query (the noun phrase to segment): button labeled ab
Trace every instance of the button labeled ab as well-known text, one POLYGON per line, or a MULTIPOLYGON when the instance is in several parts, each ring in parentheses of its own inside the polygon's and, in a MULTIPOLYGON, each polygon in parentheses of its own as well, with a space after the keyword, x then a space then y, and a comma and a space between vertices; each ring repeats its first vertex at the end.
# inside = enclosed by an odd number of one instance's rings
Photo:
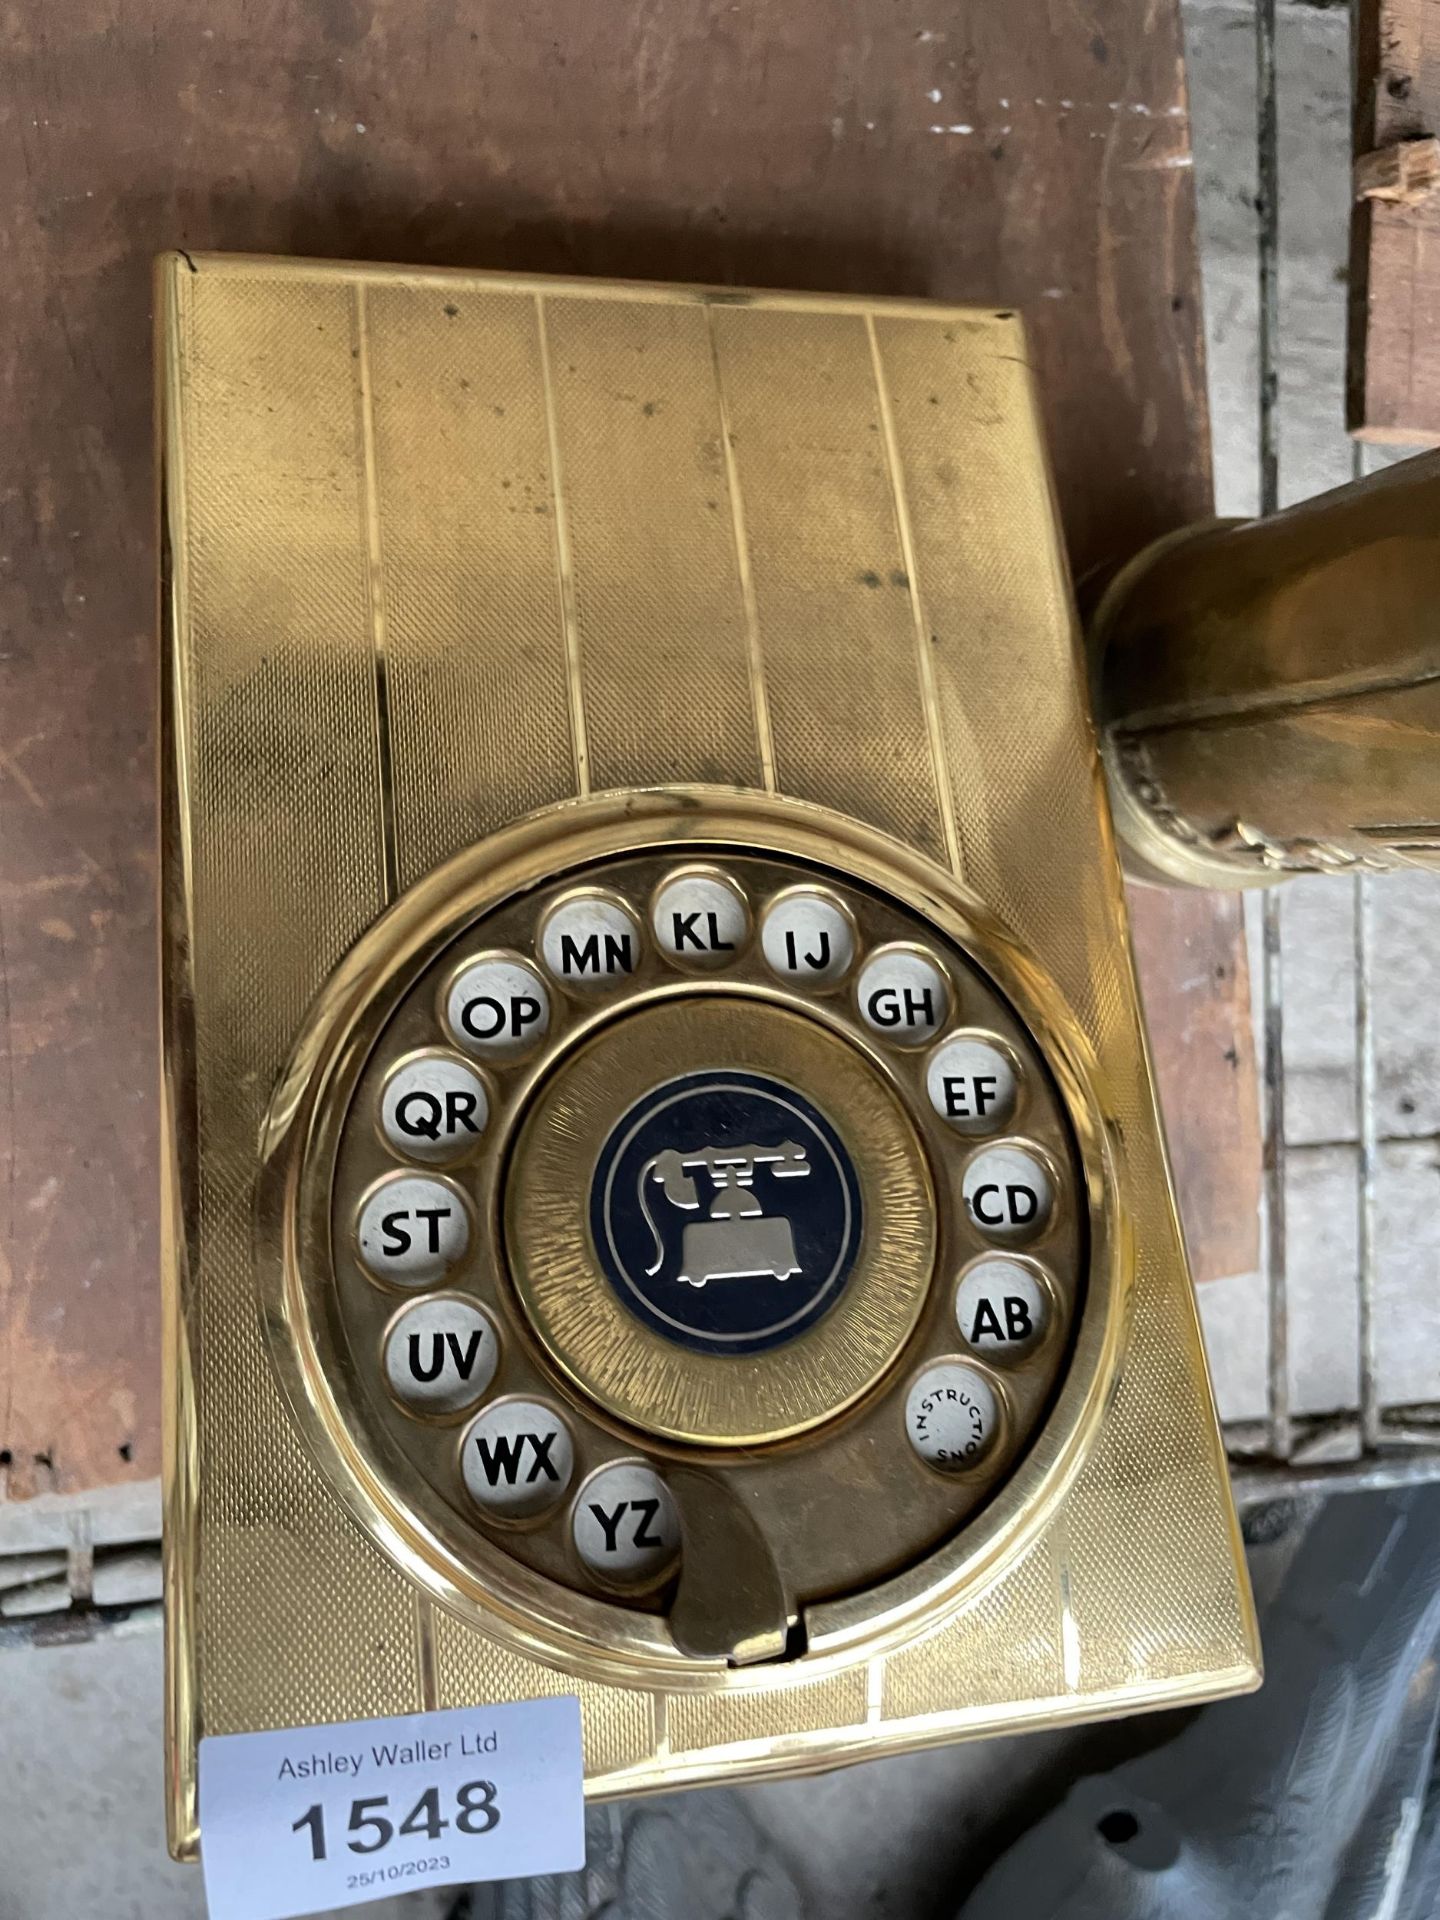
POLYGON ((1006 1357, 1028 1349, 1043 1334, 1048 1316, 1047 1297, 1041 1282, 1028 1267, 1013 1259, 987 1258, 977 1261, 961 1278, 956 1290, 955 1309, 958 1328, 967 1345, 981 1351, 993 1350, 1006 1357))

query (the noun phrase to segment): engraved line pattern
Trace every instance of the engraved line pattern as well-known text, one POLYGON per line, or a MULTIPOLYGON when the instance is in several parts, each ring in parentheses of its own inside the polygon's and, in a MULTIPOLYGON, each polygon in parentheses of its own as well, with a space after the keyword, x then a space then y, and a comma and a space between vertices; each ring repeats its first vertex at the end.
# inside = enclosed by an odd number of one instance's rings
POLYGON ((921 694, 937 798, 949 866, 957 877, 963 877, 964 867, 943 733, 937 705, 933 664, 930 657, 929 630, 920 593, 914 543, 890 395, 885 377, 873 313, 867 310, 865 320, 880 415, 887 470, 893 498, 897 533, 902 554, 914 624, 921 694))
POLYGON ((563 624, 577 795, 584 798, 591 793, 589 753, 581 683, 578 624, 567 506, 565 498, 544 296, 537 293, 534 298, 550 461, 557 578, 563 624))
POLYGON ((714 322, 714 308, 708 301, 704 307, 719 415, 728 495, 730 503, 737 566, 747 630, 747 656, 754 709, 757 744, 765 792, 777 792, 773 735, 765 677, 758 606, 756 600, 738 471, 731 438, 731 423, 714 322))
POLYGON ((353 290, 356 340, 355 385, 363 458, 363 487, 366 545, 366 589, 374 651, 375 721, 378 770, 377 786, 385 904, 394 900, 399 891, 392 749, 386 655, 386 606, 376 464, 373 395, 370 368, 370 347, 365 285, 357 281, 353 290))

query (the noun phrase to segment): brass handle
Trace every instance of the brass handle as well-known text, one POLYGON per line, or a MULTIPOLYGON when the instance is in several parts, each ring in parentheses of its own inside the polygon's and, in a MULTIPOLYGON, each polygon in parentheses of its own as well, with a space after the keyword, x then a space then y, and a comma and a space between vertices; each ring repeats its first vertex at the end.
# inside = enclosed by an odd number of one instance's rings
POLYGON ((1165 884, 1231 887, 1270 884, 1297 871, 1440 865, 1440 454, 1426 454, 1257 522, 1205 522, 1144 551, 1111 585, 1090 624, 1097 711, 1117 828, 1131 873, 1165 884))

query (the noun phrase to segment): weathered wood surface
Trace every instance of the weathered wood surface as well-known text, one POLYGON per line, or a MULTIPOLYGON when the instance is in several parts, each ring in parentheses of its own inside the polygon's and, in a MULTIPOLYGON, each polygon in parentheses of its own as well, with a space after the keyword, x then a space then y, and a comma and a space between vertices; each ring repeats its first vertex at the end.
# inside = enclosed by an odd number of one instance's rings
MULTIPOLYGON (((1347 404, 1349 431, 1367 442, 1400 445, 1440 445, 1440 192, 1432 190, 1419 199, 1358 197, 1352 210, 1347 404)), ((1355 21, 1354 154, 1374 175, 1377 156, 1393 151, 1399 143, 1440 135, 1440 0, 1360 0, 1355 21)))
MULTIPOLYGON (((177 0, 73 0, 61 7, 23 0, 0 27, 0 172, 6 184, 6 273, 0 281, 0 932, 0 1223, 0 1498, 153 1475, 158 1459, 153 573, 150 432, 150 256, 171 245, 932 295, 1023 307, 1032 324, 1070 549, 1078 571, 1109 565, 1209 506, 1209 465, 1180 33, 1175 0, 804 0, 780 9, 761 0, 559 0, 544 9, 438 0, 259 0, 198 10, 177 0)), ((1202 1272, 1234 1262, 1218 1218, 1253 1216, 1255 1176, 1231 1124, 1250 1096, 1248 1034, 1237 1012, 1238 912, 1197 902, 1159 912, 1141 903, 1150 1008, 1192 1248, 1202 1272), (1187 986, 1178 921, 1199 930, 1227 972, 1187 986)))

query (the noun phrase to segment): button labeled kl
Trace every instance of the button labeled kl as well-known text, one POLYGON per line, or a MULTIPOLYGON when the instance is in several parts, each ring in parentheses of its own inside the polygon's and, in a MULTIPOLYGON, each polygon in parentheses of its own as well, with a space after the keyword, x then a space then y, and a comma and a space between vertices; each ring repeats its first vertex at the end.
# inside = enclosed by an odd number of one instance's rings
POLYGON ((582 1488, 572 1516, 573 1539, 579 1556, 589 1569, 615 1585, 634 1585, 655 1577, 680 1550, 680 1520, 672 1495, 661 1477, 642 1463, 621 1462, 601 1469, 582 1488))
POLYGON ((384 1344, 384 1368, 391 1390, 407 1409, 418 1414, 445 1415, 466 1411, 484 1395, 494 1377, 498 1361, 498 1341, 490 1317, 474 1303, 453 1296, 417 1301, 404 1308, 392 1323, 384 1344))
POLYGON ((748 941, 750 924, 748 905, 738 885, 720 873, 701 870, 681 870, 662 882, 657 890, 651 908, 652 927, 658 947, 673 963, 701 969, 720 968, 732 962, 748 941))
POLYGON ((442 1011, 446 1027, 456 1043, 471 1055, 503 1063, 518 1059, 545 1036, 549 1023, 549 993, 537 970, 518 954, 496 952, 478 956, 455 973, 447 990, 442 1011))
POLYGON ((767 965, 779 978, 815 988, 830 988, 840 983, 849 972, 856 952, 856 931, 850 915, 837 898, 818 888, 802 887, 785 890, 769 903, 762 918, 760 938, 762 952, 767 965))
POLYGON ((1026 1350, 1043 1334, 1049 1314, 1045 1290, 1035 1274, 1017 1260, 995 1257, 978 1260, 962 1276, 956 1289, 955 1310, 959 1333, 971 1348, 1009 1358, 1026 1350))
POLYGON ((1025 1240, 1039 1233, 1047 1223, 1054 1199, 1050 1174, 1037 1156, 1020 1147, 1002 1144, 980 1151, 966 1167, 962 1185, 963 1198, 971 1221, 988 1237, 999 1240, 1025 1240))
POLYGON ((926 1089, 935 1111, 960 1133, 981 1134, 1000 1131, 1014 1111, 1017 1087, 1015 1069, 1005 1051, 982 1036, 957 1035, 940 1044, 926 1064, 926 1089))
POLYGON ((916 1046, 932 1038, 948 1018, 949 984, 939 963, 919 949, 899 944, 878 948, 863 965, 856 984, 856 998, 862 1018, 873 1031, 897 1045, 916 1046))
POLYGON ((531 1516, 552 1506, 564 1494, 573 1473, 574 1453, 570 1432, 556 1411, 541 1402, 523 1398, 498 1401, 481 1411, 465 1432, 461 1453, 462 1476, 471 1498, 483 1509, 496 1516, 517 1519, 531 1516))
POLYGON ((960 1361, 944 1361, 927 1368, 913 1383, 906 1399, 905 1422, 907 1436, 915 1452, 929 1464, 952 1472, 977 1464, 994 1444, 1000 1425, 1000 1400, 985 1376, 960 1361))
POLYGON ((373 1277, 400 1287, 415 1288, 435 1286, 465 1257, 470 1241, 470 1224, 466 1207, 457 1190, 437 1178, 403 1174, 385 1178, 372 1188, 360 1207, 356 1238, 360 1262, 373 1277))
POLYGON ((608 991, 635 973, 640 957, 640 929, 638 919, 627 904, 616 895, 597 891, 574 895, 558 902, 543 918, 537 943, 547 971, 564 986, 588 993, 608 991))
POLYGON ((401 1156, 441 1165, 459 1158, 482 1137, 489 1115, 489 1094, 482 1076, 466 1062, 447 1054, 424 1054, 398 1064, 386 1080, 381 1098, 381 1129, 387 1144, 401 1156))

